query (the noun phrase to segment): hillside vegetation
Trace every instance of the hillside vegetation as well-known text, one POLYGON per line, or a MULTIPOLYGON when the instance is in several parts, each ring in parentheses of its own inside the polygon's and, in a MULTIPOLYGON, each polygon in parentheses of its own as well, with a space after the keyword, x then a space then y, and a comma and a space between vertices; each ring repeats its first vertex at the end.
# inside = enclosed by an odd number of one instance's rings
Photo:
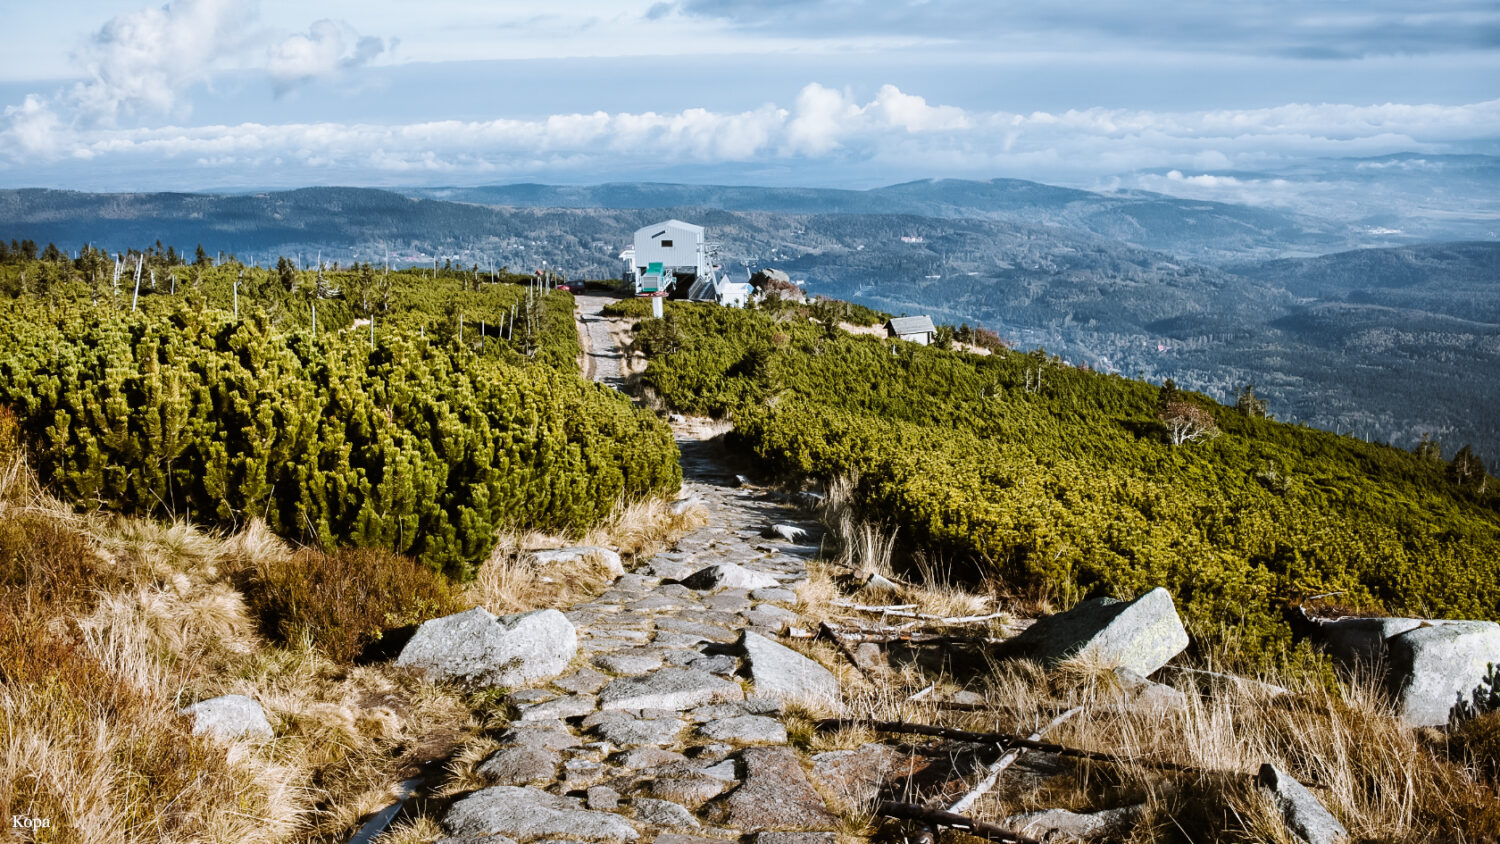
POLYGON ((282 537, 324 548, 347 545, 404 553, 460 577, 491 552, 497 531, 520 527, 580 533, 608 516, 622 501, 676 488, 681 476, 668 429, 615 393, 579 379, 571 296, 514 284, 482 284, 471 272, 377 274, 372 270, 310 272, 174 265, 152 254, 157 283, 138 299, 127 277, 117 292, 101 255, 93 261, 28 261, 0 269, 0 286, 17 297, 0 301, 0 403, 14 410, 43 481, 64 500, 132 514, 176 516, 227 529, 261 518, 282 537))
MULTIPOLYGON (((1340 605, 1376 612, 1500 619, 1500 497, 1482 473, 1456 482, 1448 465, 1432 458, 1265 418, 1253 399, 1240 412, 1195 394, 1168 395, 1152 384, 1067 367, 1041 353, 978 355, 844 334, 798 316, 671 303, 665 319, 641 321, 635 346, 650 359, 643 379, 670 407, 732 418, 742 442, 776 472, 817 479, 856 477, 855 497, 866 518, 884 523, 905 547, 943 564, 994 580, 1017 595, 1070 601, 1097 594, 1132 595, 1161 584, 1175 593, 1201 649, 1219 649, 1221 657, 1262 665, 1289 653, 1292 636, 1278 614, 1285 603, 1334 592, 1340 605), (1218 436, 1173 447, 1167 441, 1161 415, 1163 405, 1195 407, 1216 419, 1218 436)), ((639 317, 637 302, 616 309, 639 317)))

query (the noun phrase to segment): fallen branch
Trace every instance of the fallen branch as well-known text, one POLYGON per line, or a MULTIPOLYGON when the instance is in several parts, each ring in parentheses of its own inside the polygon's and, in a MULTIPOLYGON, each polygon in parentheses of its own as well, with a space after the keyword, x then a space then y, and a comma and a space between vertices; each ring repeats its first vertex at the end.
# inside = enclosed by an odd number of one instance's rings
POLYGON ((1062 756, 1114 764, 1134 764, 1182 772, 1223 774, 1224 772, 1201 767, 1086 750, 1027 738, 1012 734, 992 732, 979 732, 899 721, 884 721, 854 718, 850 719, 829 718, 817 721, 815 725, 818 730, 833 730, 849 728, 861 728, 879 731, 931 736, 975 743, 999 745, 1003 749, 1019 748, 1040 751, 1062 756))
POLYGON ((927 613, 912 612, 919 605, 913 604, 891 605, 884 606, 855 604, 851 602, 834 600, 832 605, 844 608, 902 618, 909 618, 948 624, 957 624, 974 623, 996 619, 1009 615, 1004 612, 999 612, 982 615, 946 617, 927 613))
POLYGON ((910 696, 907 701, 921 701, 935 691, 935 684, 929 684, 928 686, 910 696))
MULTIPOLYGON (((984 794, 992 789, 1002 773, 1026 752, 1026 748, 1017 747, 1010 750, 988 768, 986 775, 974 788, 949 807, 949 811, 955 813, 964 813, 984 794)), ((1027 741, 1038 741, 1046 734, 1082 711, 1082 707, 1075 707, 1061 714, 1029 736, 1027 741)))
POLYGON ((883 801, 876 806, 876 813, 886 817, 915 821, 935 827, 942 826, 962 830, 973 836, 1001 844, 1043 844, 1039 840, 1027 837, 1008 829, 950 812, 926 808, 917 804, 889 801, 883 801))
POLYGON ((858 660, 856 656, 843 639, 837 629, 827 622, 822 622, 819 627, 822 634, 833 641, 840 651, 854 667, 866 682, 873 687, 879 687, 879 685, 866 669, 858 660))

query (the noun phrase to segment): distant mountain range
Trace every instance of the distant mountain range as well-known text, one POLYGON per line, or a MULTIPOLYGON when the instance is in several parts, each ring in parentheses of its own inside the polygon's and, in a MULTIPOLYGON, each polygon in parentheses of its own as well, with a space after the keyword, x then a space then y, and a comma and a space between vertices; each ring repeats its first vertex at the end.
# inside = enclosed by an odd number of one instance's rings
POLYGON ((863 191, 832 189, 736 187, 646 183, 624 183, 589 186, 518 185, 404 190, 407 195, 501 207, 548 207, 618 209, 703 208, 795 214, 913 215, 949 219, 977 219, 1076 229, 1138 247, 1209 261, 1321 253, 1358 246, 1357 232, 1349 226, 1285 212, 1217 202, 1178 199, 1161 194, 1138 191, 1104 194, 1012 179, 986 181, 924 180, 863 191))
POLYGON ((1500 463, 1500 381, 1500 245, 1493 241, 1408 245, 1362 250, 1361 227, 1270 210, 1139 192, 1100 194, 1010 179, 985 182, 926 181, 866 191, 623 184, 580 187, 525 185, 408 191, 332 188, 245 194, 96 194, 43 190, 0 191, 0 236, 75 247, 85 241, 117 250, 162 241, 190 254, 196 244, 267 264, 283 254, 313 259, 427 264, 434 260, 529 270, 546 263, 572 277, 617 277, 619 252, 636 228, 673 216, 704 224, 731 274, 774 265, 805 281, 810 291, 904 312, 991 327, 1023 348, 1042 346, 1074 363, 1183 384, 1227 399, 1243 383, 1254 382, 1278 416, 1408 445, 1429 431, 1451 448, 1471 441, 1491 465, 1500 463))

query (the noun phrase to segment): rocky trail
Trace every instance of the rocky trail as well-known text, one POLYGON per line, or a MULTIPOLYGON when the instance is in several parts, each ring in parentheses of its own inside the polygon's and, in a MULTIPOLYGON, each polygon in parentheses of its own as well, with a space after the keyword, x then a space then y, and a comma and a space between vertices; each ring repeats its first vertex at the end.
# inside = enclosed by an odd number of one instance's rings
MULTIPOLYGON (((766 844, 797 844, 830 841, 838 820, 804 774, 779 715, 791 701, 837 699, 840 690, 832 672, 777 642, 784 632, 803 622, 793 609, 811 557, 817 555, 819 528, 776 493, 744 485, 716 454, 714 445, 679 433, 684 479, 680 506, 702 506, 709 523, 617 580, 602 594, 563 613, 576 634, 576 651, 566 672, 509 694, 518 717, 477 772, 492 785, 455 800, 442 820, 453 841, 556 840, 599 842, 649 841, 688 844, 696 837, 735 841, 750 833, 766 844)), ((619 386, 622 360, 598 311, 609 299, 582 296, 581 334, 588 339, 585 369, 594 380, 619 386)))
MULTIPOLYGON (((571 607, 498 618, 479 608, 423 624, 397 660, 438 678, 506 689, 514 718, 474 772, 478 784, 440 810, 445 843, 513 842, 825 844, 867 836, 874 817, 905 818, 920 841, 932 842, 944 825, 1001 843, 1116 838, 1134 825, 1146 807, 1134 803, 1084 814, 1055 809, 1005 817, 997 827, 961 816, 982 800, 1034 792, 1094 754, 1038 741, 1083 709, 1012 713, 1021 735, 968 733, 902 722, 865 722, 857 738, 815 754, 807 731, 831 726, 817 714, 852 715, 851 700, 895 700, 897 711, 932 720, 945 709, 982 708, 983 698, 968 691, 935 695, 887 687, 897 650, 916 663, 935 656, 945 671, 958 652, 911 622, 893 627, 886 608, 836 601, 847 613, 874 610, 875 618, 844 627, 799 615, 799 589, 809 583, 809 565, 822 551, 822 528, 784 492, 756 486, 735 473, 719 444, 685 420, 674 420, 685 479, 676 508, 703 508, 708 522, 666 550, 617 575, 605 592, 571 607), (819 651, 805 643, 819 636, 835 645, 819 651), (869 630, 903 631, 883 640, 869 630), (901 732, 930 737, 902 741, 901 732)), ((1157 589, 1127 603, 1098 598, 1035 624, 1005 644, 1043 665, 1079 656, 1116 666, 1112 702, 1090 711, 1168 717, 1189 705, 1181 690, 1145 679, 1186 648, 1187 638, 1169 595, 1157 589)), ((600 310, 611 299, 579 296, 580 337, 585 341, 584 371, 597 382, 623 385, 623 357, 600 310)), ((1344 829, 1294 780, 1274 769, 1264 787, 1285 805, 1287 823, 1308 841, 1339 841, 1344 829)), ((962 618, 922 617, 928 630, 996 619, 1004 612, 962 618)))

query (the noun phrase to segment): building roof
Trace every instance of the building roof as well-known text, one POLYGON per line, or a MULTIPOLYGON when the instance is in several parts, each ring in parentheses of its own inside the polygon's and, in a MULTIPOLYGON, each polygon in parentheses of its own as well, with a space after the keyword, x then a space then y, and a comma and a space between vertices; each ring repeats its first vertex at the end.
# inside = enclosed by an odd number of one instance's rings
POLYGON ((886 324, 889 331, 899 336, 927 333, 935 333, 935 327, 930 317, 924 315, 911 317, 894 317, 886 324))
POLYGON ((674 219, 669 220, 651 225, 645 226, 637 230, 636 235, 639 236, 643 233, 648 232, 655 232, 668 227, 683 230, 687 230, 697 235, 702 235, 705 231, 704 227, 674 219))

